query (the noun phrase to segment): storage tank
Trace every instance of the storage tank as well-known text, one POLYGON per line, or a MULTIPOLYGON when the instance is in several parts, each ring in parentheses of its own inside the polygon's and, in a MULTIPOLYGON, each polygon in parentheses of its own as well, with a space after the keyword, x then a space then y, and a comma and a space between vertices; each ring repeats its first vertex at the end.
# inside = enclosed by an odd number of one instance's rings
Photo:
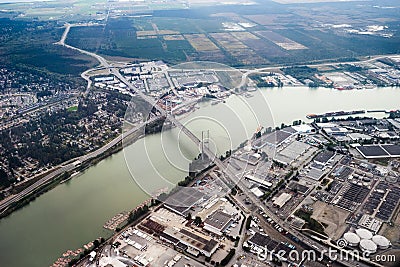
POLYGON ((345 233, 343 237, 346 241, 349 246, 358 246, 360 242, 361 239, 360 238, 357 234, 350 232, 346 232, 348 233, 345 233))
POLYGON ((379 249, 386 249, 390 247, 391 246, 391 242, 385 237, 380 235, 376 235, 372 237, 372 241, 377 245, 379 249))
POLYGON ((362 239, 360 242, 360 249, 364 252, 366 252, 370 254, 376 253, 377 249, 377 245, 371 240, 367 239, 362 239))
POLYGON ((370 240, 373 236, 372 232, 366 229, 361 228, 356 230, 356 234, 361 238, 359 239, 365 239, 370 240))

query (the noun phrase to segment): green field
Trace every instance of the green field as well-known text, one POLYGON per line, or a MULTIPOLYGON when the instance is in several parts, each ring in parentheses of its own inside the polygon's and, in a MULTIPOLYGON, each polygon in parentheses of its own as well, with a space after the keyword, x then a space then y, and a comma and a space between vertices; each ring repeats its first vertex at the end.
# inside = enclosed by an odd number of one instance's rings
POLYGON ((67 111, 72 112, 77 112, 78 110, 78 106, 71 106, 73 107, 69 107, 67 110, 67 111))
MULTIPOLYGON (((72 27, 66 43, 107 56, 117 56, 129 58, 133 60, 163 60, 172 64, 188 61, 214 61, 234 66, 253 65, 305 63, 328 60, 332 61, 352 59, 361 56, 400 53, 400 30, 398 26, 400 21, 396 10, 388 9, 377 10, 369 6, 358 7, 354 2, 299 5, 280 5, 267 0, 263 0, 263 5, 237 6, 233 5, 191 8, 179 10, 153 10, 147 6, 132 6, 126 3, 113 2, 106 26, 72 27), (368 34, 355 34, 354 31, 366 31, 370 25, 384 26, 382 33, 368 34), (330 25, 349 23, 353 33, 345 28, 329 26, 330 25), (117 5, 121 5, 121 10, 128 12, 126 16, 118 15, 117 5), (133 12, 141 12, 149 16, 132 16, 133 12), (292 48, 296 42, 300 48, 292 48), (202 38, 191 38, 196 34, 202 38), (205 49, 206 45, 215 49, 205 49), (229 36, 229 31, 235 33, 229 36)), ((0 44, 4 49, 0 53, 5 59, 10 59, 14 62, 59 73, 76 74, 95 64, 92 59, 53 45, 61 36, 63 22, 41 22, 31 22, 25 16, 24 21, 17 19, 13 20, 12 30, 0 35, 0 44)), ((73 22, 89 21, 88 16, 97 16, 100 23, 104 22, 105 11, 103 2, 92 1, 87 3, 77 0, 67 0, 67 2, 37 3, 35 8, 24 8, 36 12, 39 17, 52 15, 59 10, 76 9, 72 16, 61 19, 73 22)), ((0 8, 23 9, 23 4, 0 4, 0 8)), ((169 9, 172 5, 165 4, 161 9, 169 9)), ((3 22, 3 31, 10 25, 3 22)))

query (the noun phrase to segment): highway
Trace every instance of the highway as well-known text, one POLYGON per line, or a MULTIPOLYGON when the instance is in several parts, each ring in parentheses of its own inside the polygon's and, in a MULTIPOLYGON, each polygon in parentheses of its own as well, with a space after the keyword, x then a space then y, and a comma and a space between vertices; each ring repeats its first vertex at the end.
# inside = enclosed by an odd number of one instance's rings
MULTIPOLYGON (((248 197, 255 207, 262 209, 267 215, 277 223, 286 231, 297 237, 304 243, 320 252, 327 251, 327 247, 331 247, 337 250, 337 247, 329 242, 314 239, 294 230, 285 224, 284 221, 279 218, 268 209, 263 202, 254 195, 241 180, 237 179, 235 173, 228 167, 206 147, 204 147, 203 151, 224 174, 226 180, 220 180, 229 188, 236 184, 241 191, 248 197)), ((182 131, 187 137, 199 147, 201 144, 201 140, 197 137, 173 116, 157 105, 155 100, 141 91, 128 82, 117 69, 113 67, 102 57, 96 54, 65 44, 65 40, 68 33, 67 28, 59 44, 64 45, 64 46, 95 58, 99 61, 101 66, 109 69, 111 73, 127 86, 133 93, 135 93, 152 106, 163 116, 182 131)), ((270 67, 260 68, 252 70, 247 70, 243 73, 241 82, 239 88, 243 87, 247 83, 247 79, 250 74, 286 67, 288 66, 272 66, 270 67)), ((370 62, 388 56, 386 55, 381 55, 372 57, 366 60, 355 62, 327 63, 310 65, 306 65, 310 67, 315 67, 339 64, 354 63, 370 62)), ((341 260, 337 261, 346 266, 355 266, 355 263, 341 260)), ((371 262, 367 263, 377 266, 381 265, 371 262)), ((357 265, 362 266, 362 262, 357 262, 357 265)), ((89 153, 86 157, 90 157, 89 153)))
POLYGON ((160 116, 156 116, 147 121, 140 124, 132 128, 128 131, 121 134, 110 142, 95 151, 88 154, 75 159, 69 161, 72 162, 65 165, 56 166, 60 168, 56 170, 47 175, 28 187, 23 190, 17 194, 5 199, 0 202, 0 214, 4 213, 8 208, 12 204, 17 202, 29 195, 39 188, 46 184, 50 182, 56 177, 65 172, 68 172, 73 170, 78 166, 77 162, 81 163, 99 156, 111 148, 119 143, 124 139, 134 133, 142 129, 146 124, 151 123, 155 121, 160 118, 160 116))
MULTIPOLYGON (((237 179, 235 173, 228 167, 210 150, 204 145, 203 151, 225 175, 226 179, 220 179, 226 186, 226 188, 232 188, 234 184, 248 197, 255 207, 261 208, 266 214, 283 228, 287 232, 297 237, 303 242, 309 246, 315 248, 319 252, 328 252, 328 247, 334 249, 338 249, 337 247, 329 242, 313 239, 291 228, 282 220, 269 210, 263 202, 253 194, 245 184, 241 180, 237 179)), ((195 135, 172 115, 157 105, 154 99, 146 95, 131 84, 121 74, 117 69, 113 68, 112 67, 111 72, 130 89, 144 100, 153 106, 157 111, 178 128, 194 143, 199 147, 201 146, 201 140, 195 135)), ((338 260, 337 261, 346 266, 352 267, 355 266, 355 262, 338 260)), ((379 264, 370 262, 371 265, 380 266, 379 264)), ((363 266, 361 262, 357 262, 358 266, 363 266)))
MULTIPOLYGON (((210 150, 204 145, 203 151, 225 175, 226 179, 221 179, 228 189, 235 185, 248 197, 255 207, 261 208, 266 214, 283 228, 287 232, 297 237, 303 242, 309 246, 315 248, 319 252, 324 252, 327 256, 328 248, 329 247, 333 249, 339 249, 338 247, 328 241, 313 239, 291 228, 282 220, 269 210, 263 202, 253 194, 245 184, 241 180, 237 179, 234 171, 233 171, 227 166, 210 150)), ((117 69, 113 68, 112 67, 111 72, 130 89, 147 102, 152 105, 157 111, 178 128, 194 143, 199 147, 201 146, 201 140, 196 136, 186 127, 172 115, 164 110, 159 105, 155 104, 155 100, 145 94, 141 91, 137 89, 125 79, 117 69)), ((355 266, 355 262, 340 260, 336 260, 343 265, 351 267, 355 266)), ((374 262, 368 262, 370 265, 382 266, 374 262)), ((360 266, 365 266, 360 262, 356 262, 360 266)))

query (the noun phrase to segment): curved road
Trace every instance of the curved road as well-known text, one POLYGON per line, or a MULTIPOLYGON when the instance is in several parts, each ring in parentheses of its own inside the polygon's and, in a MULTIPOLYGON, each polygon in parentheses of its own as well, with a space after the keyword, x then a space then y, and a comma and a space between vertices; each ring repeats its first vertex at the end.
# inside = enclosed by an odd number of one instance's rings
MULTIPOLYGON (((226 180, 221 180, 228 188, 235 184, 240 188, 253 203, 257 207, 261 208, 267 215, 280 225, 286 231, 298 237, 306 244, 315 248, 320 251, 327 251, 327 247, 332 247, 338 249, 335 245, 319 240, 325 244, 318 243, 307 236, 286 226, 284 222, 269 210, 262 201, 253 195, 245 185, 236 177, 235 173, 220 160, 212 151, 205 147, 203 151, 225 175, 226 180)), ((64 46, 95 58, 99 61, 100 65, 109 69, 111 73, 127 86, 131 90, 156 109, 160 114, 164 116, 172 123, 182 131, 197 145, 201 145, 200 139, 196 136, 173 116, 157 105, 155 100, 141 91, 137 89, 125 79, 118 70, 114 68, 102 57, 94 53, 90 52, 65 44, 68 33, 71 26, 67 23, 66 29, 61 39, 57 44, 64 46)), ((0 210, 19 200, 40 186, 46 183, 56 176, 75 167, 76 163, 71 163, 53 172, 12 198, 4 202, 0 206, 0 210)), ((103 153, 109 148, 121 141, 124 136, 121 135, 105 146, 93 152, 78 159, 83 161, 94 157, 103 153)), ((274 67, 268 67, 251 70, 247 70, 242 76, 242 80, 239 87, 243 87, 246 83, 247 79, 250 74, 284 67, 286 66, 276 66, 274 67)), ((312 67, 338 64, 353 63, 358 62, 345 62, 341 63, 329 63, 310 65, 306 65, 312 67)), ((369 62, 387 56, 376 56, 360 62, 369 62)), ((339 260, 337 261, 347 266, 354 266, 355 262, 350 262, 339 260)), ((132 129, 128 132, 133 132, 144 126, 144 123, 132 129)), ((154 120, 159 117, 155 117, 151 120, 154 120)), ((371 261, 367 263, 373 264, 371 261)), ((379 266, 377 263, 373 265, 379 266)))

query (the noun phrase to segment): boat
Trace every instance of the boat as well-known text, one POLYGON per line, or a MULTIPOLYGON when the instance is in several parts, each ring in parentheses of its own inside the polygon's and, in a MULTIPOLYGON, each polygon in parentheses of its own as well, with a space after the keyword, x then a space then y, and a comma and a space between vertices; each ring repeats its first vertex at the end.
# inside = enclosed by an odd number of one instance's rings
POLYGON ((356 110, 354 111, 345 111, 329 112, 322 114, 309 114, 305 117, 308 119, 311 119, 327 117, 332 117, 343 116, 352 115, 363 114, 367 112, 364 110, 356 110))

